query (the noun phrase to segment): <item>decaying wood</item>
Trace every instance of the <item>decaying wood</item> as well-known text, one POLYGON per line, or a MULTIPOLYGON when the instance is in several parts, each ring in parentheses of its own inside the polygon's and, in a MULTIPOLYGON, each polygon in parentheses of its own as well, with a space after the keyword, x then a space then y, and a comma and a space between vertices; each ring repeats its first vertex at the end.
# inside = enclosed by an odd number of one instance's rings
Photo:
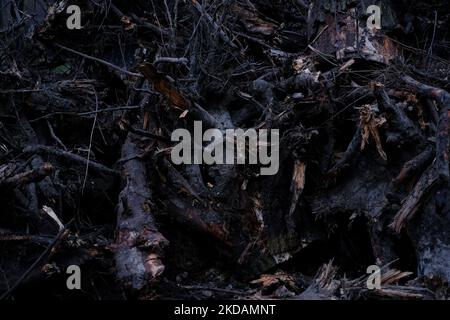
POLYGON ((190 107, 190 102, 180 93, 176 89, 153 65, 146 63, 138 66, 138 70, 145 76, 145 78, 153 84, 155 90, 160 93, 168 99, 173 107, 178 108, 182 111, 190 107))
POLYGON ((347 148, 343 154, 333 167, 333 168, 329 170, 328 175, 335 177, 341 173, 344 170, 350 166, 350 161, 353 159, 360 148, 362 139, 361 126, 358 125, 357 129, 354 135, 347 148))
POLYGON ((420 83, 410 77, 407 76, 402 79, 420 94, 435 100, 440 107, 439 118, 436 133, 436 149, 435 172, 439 180, 437 188, 437 196, 436 200, 438 204, 438 210, 448 213, 450 209, 447 202, 449 183, 449 133, 450 99, 450 95, 447 91, 434 87, 420 83))
POLYGON ((306 166, 305 164, 300 162, 296 162, 294 165, 294 171, 292 180, 291 185, 291 191, 292 195, 291 206, 289 210, 289 215, 292 215, 297 206, 298 200, 304 188, 305 184, 305 174, 306 166))
POLYGON ((24 148, 23 152, 26 153, 31 154, 46 155, 50 155, 68 160, 77 164, 87 165, 93 170, 103 173, 111 175, 116 175, 119 173, 114 170, 109 168, 104 165, 92 160, 89 160, 83 157, 68 151, 61 150, 53 147, 41 145, 35 145, 24 148))
POLYGON ((49 163, 44 163, 41 167, 17 174, 11 177, 3 178, 5 179, 0 179, 0 188, 12 188, 23 185, 33 182, 38 182, 53 172, 53 166, 49 163))
POLYGON ((431 165, 423 174, 416 184, 414 188, 410 194, 403 200, 402 206, 395 216, 391 226, 395 231, 399 233, 409 220, 413 217, 425 202, 432 191, 437 185, 438 181, 434 166, 431 165))
POLYGON ((419 143, 424 141, 423 137, 419 131, 403 110, 399 108, 396 104, 392 102, 387 93, 381 84, 375 82, 374 87, 374 94, 377 100, 379 106, 382 111, 386 111, 392 113, 398 127, 405 136, 411 138, 419 143))
POLYGON ((382 146, 381 139, 379 134, 378 127, 382 126, 386 121, 386 119, 382 117, 377 117, 372 110, 370 105, 366 105, 361 108, 360 113, 360 123, 362 139, 361 144, 361 149, 362 151, 369 142, 369 137, 372 137, 375 142, 379 155, 385 160, 387 160, 387 156, 382 146))
POLYGON ((140 152, 137 137, 130 133, 122 148, 122 158, 126 159, 122 165, 122 178, 124 186, 119 196, 119 203, 117 208, 118 220, 116 243, 114 247, 117 270, 117 277, 128 287, 135 290, 141 289, 152 279, 162 274, 164 270, 162 259, 164 251, 168 244, 167 240, 158 230, 152 212, 152 202, 151 195, 148 185, 148 179, 143 161, 137 157, 140 152))
POLYGON ((435 150, 433 146, 428 145, 422 152, 415 157, 409 161, 405 163, 402 169, 398 175, 393 181, 394 185, 397 187, 403 184, 414 176, 422 172, 426 167, 433 159, 435 154, 435 150))
POLYGON ((260 299, 448 299, 446 285, 450 279, 449 107, 448 14, 445 1, 418 1, 405 12, 403 5, 391 0, 378 1, 383 13, 381 30, 367 27, 366 1, 322 0, 275 1, 259 0, 212 1, 201 0, 128 1, 76 1, 82 11, 82 29, 67 29, 67 2, 17 0, 0 2, 3 6, 0 15, 0 178, 0 296, 15 299, 38 294, 61 297, 164 299, 256 298, 260 299), (194 135, 193 122, 201 121, 203 129, 279 130, 280 145, 275 151, 280 167, 274 175, 261 175, 261 164, 174 164, 171 153, 176 143, 170 139, 177 128, 194 135), (87 262, 82 271, 82 291, 74 293, 59 284, 67 266, 87 262), (367 290, 367 266, 382 265, 382 289, 367 290))

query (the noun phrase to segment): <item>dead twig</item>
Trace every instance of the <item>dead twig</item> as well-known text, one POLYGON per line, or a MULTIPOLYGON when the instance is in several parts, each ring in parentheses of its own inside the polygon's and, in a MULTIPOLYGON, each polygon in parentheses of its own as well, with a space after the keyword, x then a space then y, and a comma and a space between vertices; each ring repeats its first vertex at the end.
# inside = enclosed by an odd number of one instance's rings
POLYGON ((129 76, 136 77, 143 77, 142 75, 138 73, 134 73, 119 67, 113 64, 102 59, 91 56, 75 50, 64 46, 59 44, 54 44, 58 47, 64 50, 78 55, 84 58, 94 61, 98 62, 113 69, 129 76))
POLYGON ((41 167, 24 172, 2 180, 0 180, 0 188, 13 188, 24 185, 29 183, 38 182, 45 178, 53 172, 53 166, 49 163, 44 163, 41 167))
POLYGON ((105 173, 111 175, 118 175, 118 172, 92 160, 89 161, 85 158, 67 151, 61 150, 53 147, 41 145, 35 145, 29 146, 24 148, 23 152, 27 154, 37 154, 41 155, 45 154, 50 155, 61 158, 83 165, 87 165, 94 170, 101 173, 105 173))
MULTIPOLYGON (((12 287, 11 287, 5 292, 0 296, 0 300, 3 300, 10 296, 13 291, 20 285, 45 257, 45 256, 51 252, 57 244, 69 234, 66 226, 65 228, 61 229, 50 244, 46 248, 40 255, 31 265, 19 278, 12 287)), ((69 222, 68 226, 71 223, 69 222)))

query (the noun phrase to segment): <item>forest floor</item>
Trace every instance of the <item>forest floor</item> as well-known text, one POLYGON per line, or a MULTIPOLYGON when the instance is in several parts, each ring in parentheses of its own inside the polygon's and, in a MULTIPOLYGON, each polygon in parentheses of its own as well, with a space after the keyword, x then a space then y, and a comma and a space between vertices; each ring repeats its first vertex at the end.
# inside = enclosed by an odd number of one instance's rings
POLYGON ((450 15, 447 1, 374 1, 380 10, 367 13, 368 1, 332 0, 164 0, 146 1, 100 0, 58 1, 0 0, 0 299, 24 299, 37 296, 66 299, 444 299, 450 297, 450 203, 449 199, 450 15), (263 175, 263 164, 177 164, 171 155, 176 145, 171 136, 179 128, 192 133, 198 120, 207 129, 279 130, 279 167, 273 175, 263 175), (68 290, 68 282, 70 266, 80 267, 82 290, 68 290), (374 278, 369 266, 380 267, 380 288, 369 288, 374 278))

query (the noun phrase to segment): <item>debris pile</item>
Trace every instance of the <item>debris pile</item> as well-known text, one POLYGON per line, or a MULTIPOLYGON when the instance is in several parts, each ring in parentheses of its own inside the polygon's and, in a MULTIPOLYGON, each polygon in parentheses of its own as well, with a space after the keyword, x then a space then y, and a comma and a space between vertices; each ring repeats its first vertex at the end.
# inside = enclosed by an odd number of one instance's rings
MULTIPOLYGON (((449 296, 450 258, 449 156, 450 58, 448 31, 450 19, 446 1, 377 1, 380 17, 373 17, 367 1, 315 0, 272 0, 56 1, 2 0, 0 20, 0 201, 0 294, 2 299, 25 298, 36 294, 63 299, 210 299, 221 298, 248 299, 442 299, 449 296), (171 134, 179 128, 194 134, 196 121, 206 129, 225 130, 279 130, 279 165, 275 174, 261 174, 262 163, 178 163, 171 158, 176 144, 171 134), (68 266, 80 266, 82 290, 67 290, 68 266), (380 266, 379 287, 370 289, 367 284, 371 281, 370 266, 380 266)), ((267 143, 258 142, 258 147, 268 149, 267 143)))

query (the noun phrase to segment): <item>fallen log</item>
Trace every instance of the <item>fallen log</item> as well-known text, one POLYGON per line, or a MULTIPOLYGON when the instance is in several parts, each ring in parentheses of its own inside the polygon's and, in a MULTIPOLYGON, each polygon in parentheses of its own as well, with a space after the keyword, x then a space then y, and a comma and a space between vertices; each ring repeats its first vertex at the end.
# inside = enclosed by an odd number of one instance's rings
POLYGON ((116 241, 114 248, 118 279, 127 287, 134 290, 140 290, 151 280, 162 274, 165 267, 161 260, 165 249, 168 245, 168 240, 159 232, 154 218, 151 211, 151 193, 148 186, 148 180, 145 166, 142 160, 137 156, 140 152, 137 137, 130 132, 122 148, 122 159, 128 159, 122 162, 122 180, 124 186, 120 194, 117 209, 118 220, 116 241))

